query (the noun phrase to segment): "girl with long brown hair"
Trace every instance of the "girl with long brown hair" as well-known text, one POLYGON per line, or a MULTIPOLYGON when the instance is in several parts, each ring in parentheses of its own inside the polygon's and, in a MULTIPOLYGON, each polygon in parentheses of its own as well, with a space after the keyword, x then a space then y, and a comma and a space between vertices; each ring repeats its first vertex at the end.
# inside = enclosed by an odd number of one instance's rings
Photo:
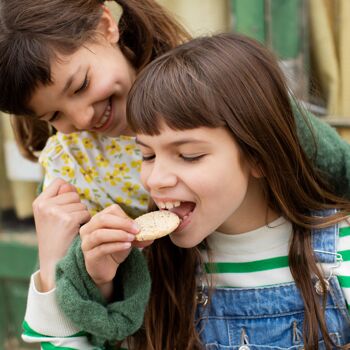
MULTIPOLYGON (((180 225, 170 236, 158 240, 143 250, 149 265, 152 287, 143 326, 129 341, 129 349, 336 349, 350 348, 350 244, 349 201, 332 194, 328 185, 305 155, 298 139, 289 93, 281 72, 273 55, 255 41, 235 34, 222 34, 211 37, 199 38, 170 51, 149 65, 139 76, 130 92, 127 108, 128 123, 134 132, 143 157, 141 181, 158 207, 176 213, 182 220, 180 225)), ((100 287, 113 284, 113 278, 98 265, 102 256, 113 256, 116 276, 118 280, 119 264, 125 257, 118 244, 126 240, 116 233, 121 228, 111 223, 106 209, 81 228, 81 237, 86 269, 94 282, 100 287)), ((68 289, 59 293, 63 309, 69 309, 73 303, 64 306, 62 297, 73 291, 68 282, 74 274, 63 266, 58 287, 63 279, 68 289)), ((123 285, 114 282, 115 293, 123 294, 123 285)))

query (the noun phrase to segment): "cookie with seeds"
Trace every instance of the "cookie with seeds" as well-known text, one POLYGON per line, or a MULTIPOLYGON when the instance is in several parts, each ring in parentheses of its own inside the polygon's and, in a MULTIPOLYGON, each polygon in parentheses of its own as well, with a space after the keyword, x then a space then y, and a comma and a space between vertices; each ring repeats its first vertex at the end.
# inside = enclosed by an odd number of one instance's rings
POLYGON ((140 228, 140 232, 136 236, 136 240, 139 241, 153 240, 167 235, 174 231, 178 227, 180 223, 180 218, 175 214, 170 211, 166 210, 160 210, 147 213, 135 219, 135 221, 140 228))

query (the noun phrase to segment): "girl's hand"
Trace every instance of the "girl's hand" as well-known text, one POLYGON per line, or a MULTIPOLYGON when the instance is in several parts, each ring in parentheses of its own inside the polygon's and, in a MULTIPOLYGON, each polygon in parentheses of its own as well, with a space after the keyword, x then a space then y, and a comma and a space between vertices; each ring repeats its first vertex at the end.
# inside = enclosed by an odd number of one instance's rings
POLYGON ((85 205, 81 203, 79 195, 74 186, 61 179, 56 179, 33 201, 33 210, 38 241, 41 284, 41 291, 44 292, 53 288, 55 284, 55 267, 58 261, 63 258, 76 235, 78 234, 80 226, 90 220, 90 215, 85 205))
POLYGON ((112 294, 112 283, 119 265, 126 259, 130 252, 135 236, 139 231, 133 220, 127 216, 121 208, 117 205, 113 204, 97 214, 86 224, 80 228, 80 234, 82 242, 82 249, 84 256, 86 269, 90 276, 107 299, 112 294))

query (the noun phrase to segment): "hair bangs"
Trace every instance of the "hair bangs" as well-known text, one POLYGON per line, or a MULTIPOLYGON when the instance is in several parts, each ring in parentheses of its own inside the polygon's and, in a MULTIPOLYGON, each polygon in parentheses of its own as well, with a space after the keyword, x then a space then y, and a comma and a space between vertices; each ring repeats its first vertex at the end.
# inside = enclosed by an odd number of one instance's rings
POLYGON ((58 58, 58 54, 71 54, 96 33, 95 29, 103 9, 93 1, 85 1, 87 5, 82 7, 84 0, 76 1, 46 0, 42 1, 24 0, 20 2, 3 2, 0 7, 0 50, 1 54, 0 61, 0 109, 11 114, 32 116, 32 111, 28 107, 28 103, 35 90, 40 84, 47 85, 52 83, 50 66, 53 60, 58 58), (81 13, 78 18, 76 13, 81 13))
POLYGON ((0 81, 0 109, 12 114, 25 114, 30 115, 31 113, 27 106, 28 101, 33 92, 40 83, 47 84, 51 84, 49 59, 50 53, 50 49, 45 45, 29 37, 24 39, 25 34, 22 33, 13 37, 12 40, 13 45, 10 47, 0 48, 1 53, 0 64, 0 70, 2 79, 0 81))
POLYGON ((161 59, 158 65, 151 65, 144 70, 138 78, 133 87, 129 95, 127 109, 128 123, 134 132, 150 135, 159 135, 164 124, 174 130, 186 130, 201 127, 207 127, 212 128, 226 125, 225 120, 218 118, 220 111, 218 107, 218 100, 215 93, 204 78, 204 72, 198 71, 195 66, 182 57, 164 55, 161 59))

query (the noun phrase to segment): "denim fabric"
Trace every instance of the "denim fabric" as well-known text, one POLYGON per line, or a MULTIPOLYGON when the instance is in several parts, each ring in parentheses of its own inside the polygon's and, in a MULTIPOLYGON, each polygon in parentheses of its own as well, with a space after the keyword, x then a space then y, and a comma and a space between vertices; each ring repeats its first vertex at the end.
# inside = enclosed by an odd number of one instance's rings
MULTIPOLYGON (((300 294, 294 283, 283 284, 257 288, 217 288, 211 297, 210 305, 204 308, 199 304, 197 313, 199 321, 198 328, 205 349, 212 350, 303 349, 303 339, 302 334, 304 314, 304 305, 300 294)), ((330 280, 330 290, 327 294, 327 301, 325 314, 328 330, 335 344, 342 345, 350 341, 350 317, 346 307, 345 300, 337 279, 334 275, 330 280)), ((336 225, 329 229, 313 231, 313 246, 318 262, 335 262, 336 252, 336 239, 338 235, 338 227, 336 225)), ((320 335, 319 350, 326 349, 320 335)))

